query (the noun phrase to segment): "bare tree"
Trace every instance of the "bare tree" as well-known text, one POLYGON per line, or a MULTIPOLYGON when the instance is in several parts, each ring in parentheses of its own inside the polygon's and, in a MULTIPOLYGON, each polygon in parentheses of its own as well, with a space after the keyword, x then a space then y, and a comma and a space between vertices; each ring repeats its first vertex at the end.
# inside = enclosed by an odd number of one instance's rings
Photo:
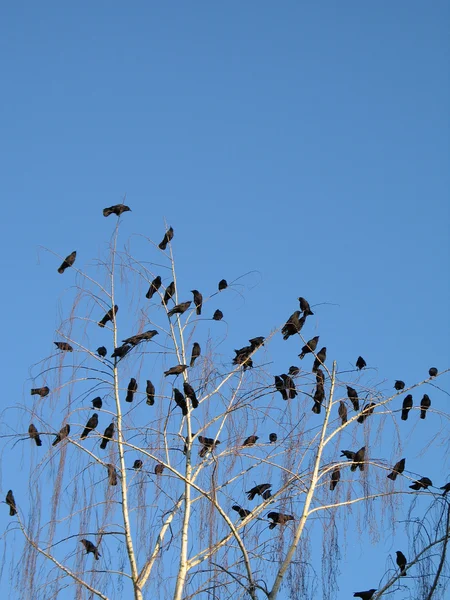
MULTIPOLYGON (((359 357, 354 368, 339 371, 337 359, 306 333, 314 313, 305 298, 294 299, 291 317, 283 314, 272 331, 234 331, 221 299, 237 290, 233 281, 201 291, 176 272, 173 250, 174 230, 168 227, 160 245, 138 235, 119 248, 121 214, 129 210, 104 209, 118 217, 106 257, 88 271, 81 266, 81 252, 64 269, 73 293, 71 310, 54 334, 55 352, 32 367, 31 400, 16 407, 22 428, 14 434, 4 425, 4 461, 17 454, 19 441, 26 440, 25 458, 30 461, 27 493, 17 494, 15 481, 5 483, 15 494, 8 504, 16 510, 4 536, 3 557, 18 598, 114 598, 268 598, 298 598, 336 598, 341 558, 348 549, 348 529, 353 529, 377 542, 385 535, 394 535, 408 512, 407 528, 417 527, 404 551, 408 559, 405 578, 389 554, 384 572, 374 572, 366 590, 375 589, 374 600, 402 586, 420 591, 420 598, 444 598, 447 582, 446 552, 449 535, 449 502, 421 469, 427 457, 448 442, 448 416, 437 381, 444 372, 418 378, 417 382, 397 391, 359 357), (284 337, 297 364, 275 373, 270 354, 271 343, 284 337), (404 424, 401 419, 407 394, 416 398, 404 424), (423 415, 440 419, 438 428, 424 430, 423 415), (422 385, 434 397, 430 406, 416 395, 422 385), (224 355, 229 337, 239 349, 224 355), (20 556, 13 549, 24 539, 20 556)), ((319 337, 325 345, 326 332, 319 337)))

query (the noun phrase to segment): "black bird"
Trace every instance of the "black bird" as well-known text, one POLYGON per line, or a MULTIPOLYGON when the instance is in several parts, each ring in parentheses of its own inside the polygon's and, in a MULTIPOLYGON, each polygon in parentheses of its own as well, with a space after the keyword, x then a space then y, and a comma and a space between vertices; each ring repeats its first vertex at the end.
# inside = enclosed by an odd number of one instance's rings
POLYGON ((99 326, 103 328, 109 321, 113 321, 114 316, 117 314, 118 310, 118 306, 114 304, 114 307, 110 309, 98 323, 99 326))
POLYGON ((244 520, 247 516, 251 515, 251 511, 247 509, 245 509, 238 505, 233 505, 232 508, 234 510, 238 513, 242 520, 244 520))
POLYGON ((405 386, 405 382, 404 382, 400 380, 396 380, 394 384, 394 387, 397 391, 401 391, 405 386))
POLYGON ((275 433, 270 433, 269 438, 270 443, 276 443, 277 441, 277 434, 275 433))
MULTIPOLYGON (((98 547, 96 546, 90 541, 86 539, 81 539, 80 541, 83 545, 86 550, 86 554, 93 553, 94 555, 95 560, 99 560, 100 554, 98 550, 98 547)), ((104 215, 107 216, 109 215, 104 215)))
POLYGON ((245 439, 242 445, 243 446, 250 446, 255 444, 259 438, 259 437, 255 435, 251 435, 245 439))
MULTIPOLYGON (((187 454, 188 442, 188 437, 187 435, 184 439, 185 441, 183 450, 183 454, 185 455, 187 454)), ((191 436, 191 441, 194 438, 195 434, 192 433, 191 436)))
POLYGON ((114 434, 114 428, 115 430, 114 424, 112 421, 109 426, 105 429, 103 436, 102 443, 101 441, 100 448, 102 449, 106 449, 108 443, 112 438, 114 434))
POLYGON ((272 490, 268 489, 261 494, 261 495, 264 500, 266 500, 270 498, 272 496, 271 491, 272 490))
POLYGON ((41 440, 37 429, 33 423, 32 422, 29 426, 28 431, 30 439, 34 439, 37 446, 41 446, 42 445, 42 441, 41 440))
POLYGON ((248 496, 248 500, 253 500, 256 495, 260 495, 261 496, 266 492, 272 487, 272 484, 268 483, 265 483, 257 485, 250 490, 245 492, 248 496))
POLYGON ((304 298, 299 296, 298 300, 300 305, 300 310, 303 312, 305 316, 314 315, 310 308, 309 302, 304 298))
POLYGON ((404 472, 406 459, 404 458, 403 458, 395 464, 391 473, 388 474, 387 477, 388 478, 394 481, 395 481, 399 473, 400 474, 404 472))
POLYGON ((407 420, 409 411, 412 409, 413 405, 413 399, 411 394, 408 394, 403 401, 401 419, 403 420, 407 420))
POLYGON ((138 334, 137 334, 123 340, 122 341, 127 344, 132 344, 130 345, 135 346, 140 343, 144 341, 149 341, 154 337, 159 334, 157 330, 151 330, 138 334))
POLYGON ((195 409, 197 408, 199 404, 196 395, 195 391, 191 385, 187 382, 183 382, 183 390, 185 394, 185 396, 191 400, 192 408, 195 409))
POLYGON ((293 520, 295 520, 293 516, 287 514, 275 512, 271 512, 266 516, 273 521, 272 522, 269 526, 269 529, 274 529, 278 523, 280 525, 285 525, 288 521, 293 520))
POLYGON ((289 399, 294 399, 297 395, 296 387, 294 382, 290 376, 286 374, 283 374, 280 376, 283 381, 284 387, 286 391, 288 400, 289 399))
POLYGON ((150 380, 147 380, 146 391, 147 398, 146 403, 151 406, 154 405, 155 397, 155 387, 150 380))
POLYGON ((138 389, 138 385, 135 378, 131 378, 129 384, 128 383, 127 394, 125 400, 127 402, 132 402, 134 394, 137 390, 138 389))
POLYGON ((280 392, 282 396, 283 400, 287 400, 288 398, 283 379, 279 376, 275 376, 275 386, 276 390, 280 392))
POLYGON ((157 292, 160 287, 162 282, 161 280, 161 276, 158 275, 158 276, 154 278, 150 285, 149 289, 146 294, 146 299, 151 299, 156 292, 157 292))
POLYGON ((175 401, 177 405, 181 408, 183 416, 186 416, 188 413, 187 404, 185 398, 181 392, 176 388, 173 388, 174 398, 175 401))
POLYGON ((376 408, 376 403, 372 402, 364 406, 362 410, 360 415, 358 416, 357 421, 359 423, 363 423, 367 417, 371 415, 374 411, 375 406, 376 408))
POLYGON ((92 400, 92 402, 93 408, 100 409, 102 408, 102 401, 101 397, 97 397, 92 400))
POLYGON ((197 315, 201 315, 203 298, 202 294, 197 290, 195 289, 190 291, 193 295, 193 298, 194 304, 196 308, 196 313, 197 315))
POLYGON ((431 367, 429 370, 429 376, 432 377, 436 377, 438 374, 438 369, 435 367, 431 367))
POLYGON ((433 485, 431 480, 430 479, 426 477, 422 477, 421 479, 414 481, 412 485, 408 486, 413 490, 417 491, 421 489, 427 489, 428 487, 433 485))
POLYGON ((143 461, 139 459, 136 459, 133 464, 133 466, 132 468, 136 470, 140 470, 141 469, 143 465, 143 461))
POLYGON ((228 286, 227 280, 223 279, 221 281, 220 279, 218 286, 218 290, 221 291, 227 288, 228 286))
POLYGON ((166 377, 170 375, 174 375, 177 376, 185 371, 188 367, 189 366, 182 364, 180 364, 175 366, 164 372, 164 376, 166 377))
POLYGON ((165 293, 162 301, 161 304, 166 305, 173 296, 174 296, 175 292, 175 285, 173 281, 167 286, 166 290, 165 288, 165 293))
POLYGON ((288 375, 295 377, 296 376, 300 373, 300 368, 296 366, 291 366, 288 371, 288 375))
POLYGON ((107 351, 106 347, 102 346, 100 346, 97 350, 97 354, 101 357, 103 358, 106 357, 107 353, 107 351))
POLYGON ((317 384, 314 396, 314 404, 312 408, 312 411, 316 414, 320 414, 321 410, 321 406, 325 397, 325 393, 323 385, 317 384))
POLYGON ((98 423, 98 414, 94 413, 88 420, 84 429, 80 437, 81 440, 85 439, 91 431, 92 431, 97 427, 98 423))
POLYGON ((283 327, 281 331, 284 340, 286 340, 291 336, 295 335, 295 334, 300 332, 306 320, 306 316, 302 316, 300 319, 300 311, 295 311, 288 319, 283 327))
POLYGON ((254 350, 260 347, 260 346, 264 346, 264 344, 265 338, 262 336, 258 336, 256 337, 249 340, 249 341, 253 350, 254 350))
POLYGON ((347 408, 344 402, 342 401, 341 400, 339 406, 338 410, 338 414, 341 420, 341 423, 342 425, 346 423, 347 421, 347 408))
POLYGON ((76 257, 76 251, 74 251, 66 257, 59 268, 58 269, 58 273, 62 274, 65 270, 73 265, 75 261, 76 257))
POLYGON ((69 343, 65 342, 54 342, 54 343, 59 350, 63 351, 72 352, 73 350, 73 348, 69 343))
POLYGON ((201 354, 201 349, 200 345, 196 342, 194 342, 192 350, 190 363, 190 367, 194 367, 195 361, 201 354))
POLYGON ((174 306, 167 314, 169 318, 175 314, 182 314, 188 310, 191 304, 191 301, 188 301, 184 302, 174 306))
POLYGON ((6 502, 7 504, 10 508, 10 513, 9 511, 10 516, 13 516, 17 514, 16 505, 14 497, 12 490, 8 490, 6 497, 6 502))
POLYGON ((117 485, 117 473, 115 468, 114 465, 110 464, 106 464, 107 469, 108 473, 108 483, 113 486, 117 485))
POLYGON ((446 484, 439 489, 444 490, 443 494, 441 495, 445 496, 449 491, 450 493, 450 482, 446 484))
POLYGON ((320 365, 324 364, 326 359, 326 354, 327 348, 323 347, 317 354, 313 364, 312 373, 317 372, 318 369, 320 365))
POLYGON ((61 428, 59 432, 56 436, 51 446, 55 446, 69 435, 70 431, 70 426, 71 425, 67 424, 61 428))
POLYGON ((350 466, 351 471, 355 471, 359 466, 360 471, 364 471, 365 450, 365 446, 364 446, 356 452, 351 467, 350 466))
POLYGON ((158 463, 155 467, 154 471, 155 475, 159 475, 158 476, 162 475, 163 472, 165 467, 164 466, 163 464, 158 463))
POLYGON ((397 559, 396 557, 396 562, 400 570, 400 574, 401 576, 405 576, 407 575, 405 567, 406 567, 407 561, 407 560, 404 554, 400 551, 396 551, 397 559))
POLYGON ((372 597, 376 590, 377 589, 372 588, 372 589, 366 591, 356 592, 354 593, 354 597, 358 597, 362 599, 360 600, 371 600, 372 597))
POLYGON ((366 367, 367 364, 365 360, 360 356, 359 356, 356 362, 356 367, 360 370, 361 370, 366 367))
POLYGON ((114 349, 114 351, 111 356, 111 358, 116 358, 120 359, 124 358, 127 353, 131 350, 132 346, 128 344, 124 344, 114 349))
POLYGON ((165 250, 167 246, 168 243, 173 239, 174 235, 174 231, 172 227, 170 227, 166 232, 164 236, 162 241, 160 242, 159 247, 161 250, 165 250))
POLYGON ((250 356, 255 349, 251 346, 246 346, 236 350, 234 350, 236 354, 232 361, 234 365, 242 365, 245 370, 253 367, 253 362, 250 356))
POLYGON ((307 342, 307 344, 302 347, 302 352, 298 355, 301 360, 302 360, 306 354, 314 352, 316 349, 319 339, 320 336, 315 336, 307 342))
POLYGON ((109 215, 114 214, 118 217, 123 213, 131 210, 129 207, 123 204, 118 204, 103 209, 103 215, 104 217, 108 217, 109 215))
POLYGON ((353 388, 349 386, 345 386, 347 387, 347 395, 349 399, 352 403, 354 410, 357 411, 359 410, 359 401, 357 391, 353 388))
POLYGON ((431 400, 427 394, 424 394, 424 395, 421 401, 420 408, 421 409, 420 416, 421 420, 426 418, 426 411, 430 408, 431 404, 431 400))
POLYGON ((223 317, 224 316, 222 311, 218 309, 214 312, 212 319, 218 321, 220 321, 223 317))
POLYGON ((220 440, 214 440, 214 438, 207 438, 199 435, 198 438, 199 442, 204 445, 203 446, 199 452, 199 456, 203 458, 208 452, 212 452, 215 448, 216 446, 220 444, 220 440))
POLYGON ((31 391, 31 395, 38 395, 42 398, 48 395, 50 391, 49 387, 45 386, 44 387, 38 388, 32 388, 31 391))
POLYGON ((340 479, 340 471, 339 467, 336 466, 333 470, 332 472, 330 486, 330 490, 333 491, 337 485, 340 479))
POLYGON ((325 381, 325 375, 323 371, 319 368, 316 372, 316 380, 317 384, 319 384, 324 385, 325 381))
POLYGON ((344 457, 348 459, 349 460, 353 461, 355 457, 356 453, 352 451, 345 450, 341 450, 341 457, 344 457))

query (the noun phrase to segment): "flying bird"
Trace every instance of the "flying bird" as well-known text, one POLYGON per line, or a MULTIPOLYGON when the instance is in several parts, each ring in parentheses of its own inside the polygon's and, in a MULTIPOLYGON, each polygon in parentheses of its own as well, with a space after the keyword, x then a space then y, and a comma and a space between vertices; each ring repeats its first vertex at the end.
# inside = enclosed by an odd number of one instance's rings
POLYGON ((347 395, 352 404, 355 411, 359 411, 359 401, 357 391, 353 388, 349 386, 345 386, 347 387, 347 395))
POLYGON ((404 389, 405 387, 405 382, 404 382, 400 380, 396 380, 394 384, 394 388, 398 391, 400 391, 404 389))
POLYGON ((409 411, 412 409, 413 405, 413 399, 411 394, 408 394, 405 398, 403 402, 402 409, 401 419, 406 421, 408 418, 409 411))
POLYGON ((414 481, 412 485, 408 486, 413 490, 417 491, 421 489, 427 489, 428 487, 433 485, 431 480, 427 477, 422 477, 421 479, 414 481))
POLYGON ((66 257, 58 269, 58 273, 62 274, 65 270, 73 265, 75 261, 76 257, 76 251, 74 251, 66 257))
POLYGON ((101 357, 103 358, 106 357, 107 353, 107 350, 105 346, 99 346, 101 347, 97 348, 97 354, 101 357))
POLYGON ((220 279, 218 286, 218 290, 221 291, 227 288, 228 286, 227 280, 223 279, 221 281, 220 279))
POLYGON ((138 386, 137 382, 135 378, 131 378, 127 388, 127 394, 125 400, 127 402, 131 402, 133 401, 134 393, 138 390, 138 386))
POLYGON ((220 440, 214 440, 214 438, 207 438, 199 435, 198 438, 199 442, 203 445, 199 452, 199 456, 203 458, 207 454, 215 449, 216 446, 220 444, 220 440))
POLYGON ((92 400, 92 402, 93 408, 100 409, 102 408, 102 401, 101 397, 97 397, 92 400))
POLYGON ((162 475, 163 472, 165 467, 164 466, 163 464, 158 463, 155 467, 154 471, 155 475, 159 475, 158 476, 162 475))
POLYGON ((223 317, 224 316, 222 311, 218 309, 214 312, 212 319, 218 321, 220 321, 223 317))
POLYGON ((420 416, 421 420, 426 418, 426 411, 430 408, 431 404, 431 400, 427 394, 424 394, 424 395, 421 401, 420 408, 421 409, 420 416))
POLYGON ((237 505, 233 505, 232 508, 234 510, 238 513, 241 519, 243 520, 248 516, 252 514, 252 513, 250 510, 242 508, 241 506, 237 505))
POLYGON ((396 551, 396 562, 400 570, 400 575, 402 576, 407 576, 406 569, 407 560, 404 554, 400 551, 396 551))
POLYGON ((146 296, 147 299, 151 299, 155 293, 159 290, 160 287, 162 282, 161 280, 161 276, 158 275, 158 276, 154 278, 150 284, 149 290, 147 291, 146 296))
POLYGON ((286 340, 290 337, 300 332, 306 320, 306 316, 300 317, 301 311, 295 311, 288 319, 283 327, 281 331, 284 340, 286 340))
POLYGON ((277 441, 277 434, 275 433, 270 433, 269 438, 270 443, 276 443, 277 441))
POLYGON ((272 487, 272 484, 268 483, 265 483, 257 485, 250 490, 245 492, 248 496, 248 500, 250 501, 254 499, 256 495, 260 495, 261 496, 266 492, 272 487))
POLYGON ((115 315, 117 314, 118 310, 118 306, 114 304, 114 307, 110 309, 98 323, 99 326, 103 328, 109 321, 113 321, 115 315))
POLYGON ((6 502, 7 504, 10 508, 9 515, 12 516, 16 515, 17 513, 16 505, 14 497, 12 490, 8 490, 6 497, 6 502))
POLYGON ((287 514, 275 512, 271 512, 266 516, 273 521, 272 522, 269 526, 269 529, 274 529, 278 523, 280 525, 285 525, 288 521, 293 520, 295 520, 293 516, 287 514))
POLYGON ((166 305, 173 296, 174 296, 175 292, 175 285, 173 281, 167 286, 166 290, 165 288, 165 293, 162 301, 161 304, 166 305))
POLYGON ((398 474, 400 474, 404 472, 406 459, 404 458, 403 458, 395 464, 391 473, 389 473, 386 477, 394 481, 396 480, 398 474))
POLYGON ((108 481, 109 485, 114 486, 118 485, 117 484, 117 473, 115 468, 114 465, 110 464, 106 464, 106 466, 108 473, 108 481))
POLYGON ((300 310, 303 312, 305 316, 314 315, 310 308, 309 302, 304 298, 299 296, 298 300, 300 305, 300 310))
POLYGON ((140 459, 136 459, 133 464, 133 466, 132 468, 136 470, 140 470, 141 469, 143 465, 143 461, 140 459))
POLYGON ((97 427, 98 423, 98 414, 94 413, 88 420, 84 429, 80 437, 80 441, 86 438, 90 432, 94 430, 97 427))
POLYGON ((436 377, 438 374, 438 369, 435 367, 431 367, 429 370, 429 376, 432 377, 436 377))
POLYGON ((32 388, 31 391, 31 395, 38 395, 42 398, 48 395, 50 391, 49 387, 45 386, 44 387, 38 388, 32 388))
POLYGON ((196 313, 197 315, 201 315, 203 298, 202 294, 197 290, 195 289, 190 291, 193 295, 193 298, 194 304, 196 308, 196 313))
POLYGON ((70 431, 70 426, 71 425, 67 424, 61 428, 59 432, 56 436, 51 446, 55 446, 69 435, 70 431))
POLYGON ((155 387, 150 380, 147 380, 146 390, 146 394, 147 398, 146 403, 151 406, 154 405, 155 395, 155 387))
POLYGON ((191 369, 194 365, 196 360, 201 354, 201 349, 200 345, 196 342, 194 342, 191 355, 190 365, 191 369))
POLYGON ((359 356, 356 362, 356 367, 360 370, 361 370, 367 366, 367 364, 365 360, 360 356, 359 356))
POLYGON ((188 310, 191 304, 191 301, 188 301, 181 303, 174 306, 167 314, 169 318, 175 314, 182 314, 188 310))
POLYGON ((42 442, 41 440, 37 429, 33 423, 32 422, 29 426, 28 430, 29 436, 33 441, 34 439, 37 446, 42 446, 42 442))
POLYGON ((185 398, 181 392, 176 388, 173 388, 174 398, 175 401, 177 405, 181 408, 183 416, 186 416, 188 413, 187 404, 185 398))
MULTIPOLYGON (((93 553, 94 555, 95 560, 99 560, 100 554, 98 550, 98 547, 96 546, 90 541, 86 539, 81 539, 80 541, 83 545, 86 550, 86 554, 93 553)), ((109 215, 104 215, 107 216, 109 215)))
POLYGON ((325 363, 326 358, 326 354, 327 348, 323 347, 317 354, 313 364, 312 372, 314 373, 318 371, 319 366, 325 363))
POLYGON ((124 358, 127 353, 131 350, 132 346, 128 344, 124 344, 114 349, 114 351, 111 356, 111 358, 116 358, 120 359, 124 358))
POLYGON ((172 227, 169 227, 164 236, 163 239, 158 246, 161 250, 165 250, 166 248, 168 243, 173 239, 174 235, 174 231, 172 227))
POLYGON ((332 472, 330 484, 330 490, 333 491, 337 485, 339 481, 341 476, 339 467, 336 466, 333 470, 332 472))
POLYGON ((164 372, 164 376, 166 377, 170 375, 174 375, 177 376, 185 371, 188 367, 189 366, 182 364, 180 364, 175 366, 164 372))
POLYGON ((65 342, 54 342, 54 343, 59 350, 63 351, 72 352, 73 350, 73 348, 69 343, 65 342))
POLYGON ((196 395, 195 391, 191 385, 187 382, 183 382, 183 389, 185 396, 191 400, 192 408, 195 409, 197 408, 199 404, 196 395))
POLYGON ((135 346, 144 341, 149 341, 154 337, 159 334, 157 330, 148 330, 148 331, 138 334, 132 336, 123 340, 122 341, 126 344, 130 344, 133 346, 135 346))
POLYGON ((243 446, 250 446, 255 444, 259 438, 259 437, 255 435, 251 435, 245 439, 242 445, 243 446))
POLYGON ((118 204, 103 209, 103 216, 106 217, 111 216, 109 215, 114 214, 118 217, 123 213, 131 210, 129 207, 123 204, 118 204))
POLYGON ((338 416, 339 416, 341 420, 341 424, 344 425, 347 421, 347 408, 344 402, 344 401, 341 400, 339 405, 338 412, 338 416))
POLYGON ((353 462, 350 468, 351 471, 355 471, 359 466, 360 471, 364 471, 365 450, 366 450, 364 445, 363 447, 356 452, 354 457, 353 462))
POLYGON ((102 449, 106 449, 108 443, 112 438, 114 434, 114 428, 115 430, 114 424, 112 421, 109 426, 105 429, 103 436, 102 443, 101 441, 100 448, 102 449))
POLYGON ((302 360, 306 354, 314 352, 316 349, 319 339, 320 336, 315 336, 307 342, 307 344, 302 347, 302 350, 300 354, 299 353, 299 358, 302 360))
POLYGON ((356 592, 354 593, 354 597, 358 597, 362 600, 371 600, 371 599, 376 591, 376 589, 372 588, 372 589, 365 591, 356 592))

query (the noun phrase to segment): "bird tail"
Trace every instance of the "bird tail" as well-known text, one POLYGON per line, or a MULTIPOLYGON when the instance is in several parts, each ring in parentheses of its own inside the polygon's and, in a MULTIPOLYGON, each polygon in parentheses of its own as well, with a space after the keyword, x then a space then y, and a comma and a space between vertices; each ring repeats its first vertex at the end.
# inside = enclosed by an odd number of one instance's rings
POLYGON ((405 410, 407 411, 403 410, 405 411, 402 411, 401 420, 402 420, 406 421, 408 418, 408 413, 409 411, 405 410))
POLYGON ((85 428, 82 433, 80 437, 80 440, 84 440, 88 435, 88 434, 90 431, 90 429, 85 428))
POLYGON ((39 437, 38 435, 35 439, 36 445, 38 446, 42 446, 42 442, 40 438, 39 437))
POLYGON ((388 473, 387 478, 388 478, 394 481, 395 481, 397 477, 397 473, 395 472, 393 472, 389 474, 388 473))
POLYGON ((201 308, 203 307, 199 306, 196 309, 196 313, 197 315, 201 315, 201 308))
POLYGON ((299 353, 299 359, 302 360, 303 360, 303 359, 305 355, 305 354, 303 351, 300 355, 299 353))
POLYGON ((312 411, 316 414, 320 414, 321 410, 321 404, 317 402, 316 402, 312 408, 312 411))
POLYGON ((65 268, 61 267, 58 268, 58 273, 62 274, 63 273, 64 273, 65 268))
POLYGON ((17 513, 16 509, 12 506, 10 506, 10 513, 9 511, 10 516, 13 516, 17 514, 17 513))
POLYGON ((333 491, 334 490, 336 486, 336 482, 332 481, 330 484, 330 491, 333 491))
POLYGON ((103 318, 102 320, 98 322, 98 326, 102 328, 105 327, 105 322, 103 318))
POLYGON ((405 569, 403 567, 403 571, 402 569, 400 575, 402 576, 406 576, 407 574, 405 569))
POLYGON ((426 417, 426 410, 421 410, 420 418, 423 419, 427 418, 426 417))
POLYGON ((192 357, 194 358, 191 358, 190 365, 191 369, 193 367, 195 363, 196 357, 192 357))
POLYGON ((55 446, 62 440, 58 437, 53 441, 52 446, 55 446))
POLYGON ((110 209, 106 208, 104 209, 103 210, 103 216, 106 217, 107 217, 112 214, 112 211, 110 209))
POLYGON ((167 243, 164 239, 158 246, 161 250, 165 250, 167 245, 167 243))
POLYGON ((101 450, 102 449, 106 449, 106 448, 108 441, 107 439, 103 439, 100 445, 101 450))
POLYGON ((269 526, 269 529, 274 529, 276 527, 276 523, 272 522, 269 526))
POLYGON ((100 553, 99 553, 97 548, 95 548, 94 552, 94 556, 96 560, 99 560, 100 555, 101 557, 100 553))
POLYGON ((255 495, 255 493, 251 492, 252 493, 248 493, 248 500, 250 501, 254 499, 255 495))

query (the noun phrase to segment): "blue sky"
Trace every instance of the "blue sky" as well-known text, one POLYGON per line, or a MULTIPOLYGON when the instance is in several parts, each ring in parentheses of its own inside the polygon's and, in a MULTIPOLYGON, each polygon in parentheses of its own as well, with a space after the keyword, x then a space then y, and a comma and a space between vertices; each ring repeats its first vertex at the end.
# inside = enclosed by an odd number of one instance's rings
MULTIPOLYGON (((113 225, 101 215, 102 207, 120 202, 124 195, 133 212, 124 218, 123 236, 139 232, 160 241, 166 219, 175 229, 177 245, 174 250, 185 289, 212 290, 223 276, 230 281, 249 271, 257 272, 245 279, 245 300, 231 292, 225 308, 230 348, 245 345, 248 336, 265 335, 295 311, 300 294, 318 307, 310 330, 326 339, 330 358, 337 358, 341 370, 349 368, 360 353, 377 370, 372 376, 387 391, 397 377, 411 383, 425 378, 431 364, 443 369, 449 366, 449 169, 450 43, 448 39, 449 4, 439 0, 432 3, 289 2, 173 3, 9 3, 0 9, 0 61, 3 89, 0 101, 0 156, 3 203, 0 236, 4 290, 2 295, 4 406, 28 400, 30 366, 49 354, 67 281, 55 272, 60 261, 40 247, 44 246, 63 256, 77 248, 80 265, 103 252, 113 225)), ((296 354, 277 338, 272 346, 274 373, 295 361, 296 354)), ((17 468, 3 453, 2 492, 9 490, 8 476, 17 468)), ((340 596, 365 587, 363 578, 348 587, 343 579, 340 596)), ((434 475, 438 481, 448 473, 448 459, 434 475)), ((6 526, 5 509, 0 518, 6 526)))

